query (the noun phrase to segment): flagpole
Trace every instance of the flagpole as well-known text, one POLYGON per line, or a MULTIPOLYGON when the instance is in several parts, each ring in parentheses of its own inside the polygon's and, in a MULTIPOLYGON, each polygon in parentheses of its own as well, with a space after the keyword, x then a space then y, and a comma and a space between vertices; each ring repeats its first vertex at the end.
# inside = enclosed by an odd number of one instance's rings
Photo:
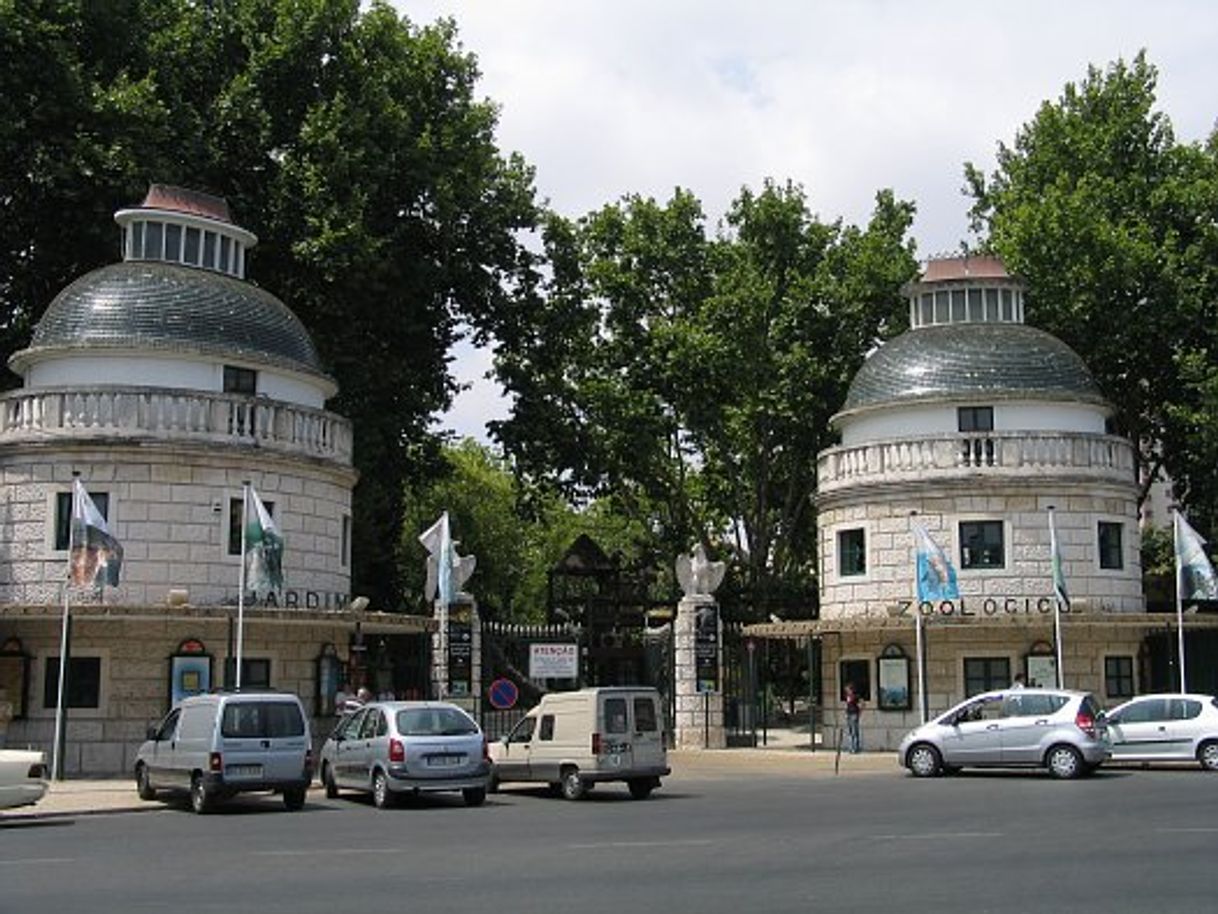
POLYGON ((1183 604, 1182 593, 1183 589, 1181 553, 1179 545, 1181 517, 1179 511, 1175 510, 1173 514, 1173 548, 1176 570, 1176 605, 1178 629, 1178 658, 1180 677, 1180 689, 1182 693, 1187 692, 1185 669, 1185 650, 1183 620, 1183 604))
POLYGON ((1054 631, 1056 670, 1056 685, 1059 689, 1064 688, 1064 676, 1061 611, 1064 588, 1064 572, 1062 572, 1063 582, 1059 588, 1058 573, 1058 564, 1060 560, 1060 547, 1057 540, 1054 516, 1055 506, 1047 505, 1050 535, 1050 571, 1052 588, 1054 592, 1054 631))
POLYGON ((63 754, 65 738, 65 709, 67 666, 67 654, 69 637, 71 577, 72 559, 76 524, 74 522, 80 509, 78 487, 79 472, 73 471, 71 511, 69 519, 69 536, 67 565, 63 588, 63 607, 59 659, 58 683, 55 724, 53 739, 52 778, 58 781, 63 780, 63 754))
POLYGON ((246 571, 246 536, 249 502, 249 480, 244 480, 243 485, 242 510, 241 517, 241 538, 238 607, 238 619, 236 645, 235 688, 240 691, 242 679, 243 645, 244 611, 246 571))
POLYGON ((924 655, 923 620, 920 603, 915 610, 916 656, 918 679, 919 709, 920 722, 925 724, 927 720, 926 705, 926 685, 924 655))

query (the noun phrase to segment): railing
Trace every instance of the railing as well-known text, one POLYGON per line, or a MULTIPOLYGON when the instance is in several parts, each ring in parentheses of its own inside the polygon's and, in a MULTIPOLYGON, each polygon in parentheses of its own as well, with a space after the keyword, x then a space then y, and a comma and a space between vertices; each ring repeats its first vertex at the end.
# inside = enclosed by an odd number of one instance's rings
POLYGON ((86 390, 59 388, 19 390, 0 395, 0 443, 18 443, 87 437, 119 440, 166 440, 186 442, 253 445, 294 455, 322 458, 350 465, 352 454, 352 431, 350 421, 333 413, 266 398, 160 388, 110 387, 86 390))
POLYGON ((827 449, 818 460, 818 491, 824 493, 858 484, 910 481, 924 479, 979 475, 1021 475, 1058 470, 1097 480, 1133 483, 1134 465, 1132 446, 1125 439, 1108 435, 1075 433, 1015 433, 983 432, 889 440, 827 449))

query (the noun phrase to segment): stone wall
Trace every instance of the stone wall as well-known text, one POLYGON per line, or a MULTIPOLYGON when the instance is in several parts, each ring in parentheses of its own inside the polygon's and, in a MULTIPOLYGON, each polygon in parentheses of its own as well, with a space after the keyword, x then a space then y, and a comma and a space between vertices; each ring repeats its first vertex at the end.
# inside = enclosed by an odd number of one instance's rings
POLYGON ((251 481, 264 502, 274 502, 274 517, 284 537, 285 600, 294 598, 303 606, 315 600, 318 608, 341 608, 350 596, 350 568, 343 550, 344 517, 350 517, 353 470, 326 462, 276 458, 254 449, 227 448, 210 451, 162 447, 90 449, 66 447, 60 444, 55 451, 7 447, 0 458, 4 499, 0 512, 0 603, 59 604, 68 554, 54 549, 55 493, 70 491, 74 470, 91 493, 108 493, 110 528, 125 548, 121 587, 106 590, 105 601, 132 604, 165 604, 170 589, 186 589, 189 602, 198 605, 236 604, 240 567, 240 556, 228 554, 230 500, 241 498, 243 480, 251 481))
POLYGON ((992 479, 975 489, 933 494, 913 488, 902 495, 854 493, 855 505, 840 504, 837 499, 821 505, 818 521, 821 576, 821 619, 886 615, 904 601, 915 599, 915 548, 910 530, 913 512, 955 564, 962 598, 980 612, 985 599, 992 599, 1001 613, 1012 611, 1005 601, 1014 598, 1019 612, 1052 594, 1047 506, 1055 506, 1055 520, 1067 586, 1072 600, 1089 611, 1141 612, 1144 608, 1141 584, 1140 537, 1134 492, 1110 487, 1046 483, 1042 491, 1030 491, 1026 485, 996 485, 992 479), (998 569, 962 569, 957 524, 971 520, 1003 520, 1006 567, 998 569), (858 576, 840 574, 838 533, 855 527, 865 530, 866 572, 858 576), (1102 521, 1122 524, 1122 569, 1100 569, 1098 554, 1098 523, 1102 521))

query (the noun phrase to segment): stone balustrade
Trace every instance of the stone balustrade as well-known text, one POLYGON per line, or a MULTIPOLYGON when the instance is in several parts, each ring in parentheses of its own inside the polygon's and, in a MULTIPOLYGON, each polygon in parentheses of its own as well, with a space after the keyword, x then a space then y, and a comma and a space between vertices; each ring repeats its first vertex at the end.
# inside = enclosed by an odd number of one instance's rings
POLYGON ((1134 457, 1131 444, 1123 438, 1097 434, 1046 432, 979 432, 893 439, 827 449, 818 459, 818 490, 822 495, 857 485, 983 477, 1008 477, 1062 473, 1091 480, 1130 484, 1134 478, 1134 457))
POLYGON ((125 387, 103 387, 87 389, 45 388, 16 390, 0 395, 0 443, 13 444, 103 438, 108 444, 153 439, 167 442, 232 445, 249 444, 288 455, 327 459, 350 467, 352 456, 352 430, 350 422, 337 414, 261 397, 161 388, 125 387))

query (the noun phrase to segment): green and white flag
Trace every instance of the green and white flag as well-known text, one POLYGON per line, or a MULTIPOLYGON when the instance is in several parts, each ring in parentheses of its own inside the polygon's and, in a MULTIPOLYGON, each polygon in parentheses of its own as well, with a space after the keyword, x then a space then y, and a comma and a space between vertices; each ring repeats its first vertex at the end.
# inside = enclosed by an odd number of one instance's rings
POLYGON ((1064 577, 1062 559, 1059 544, 1056 534, 1053 509, 1049 509, 1050 548, 1053 586, 1055 596, 1059 604, 1069 609, 1070 602, 1064 577))
POLYGON ((248 592, 273 591, 281 590, 283 586, 282 558, 283 552, 283 538, 273 519, 251 484, 248 489, 249 502, 246 506, 244 536, 245 588, 248 592))
POLYGON ((69 573, 71 582, 77 586, 90 587, 101 585, 118 586, 123 558, 123 547, 110 531, 107 524, 79 478, 75 478, 73 485, 73 494, 69 550, 70 560, 69 573))
POLYGON ((1209 600, 1218 599, 1218 578, 1204 548, 1205 542, 1184 518, 1180 511, 1175 511, 1175 550, 1179 596, 1180 601, 1209 600))

